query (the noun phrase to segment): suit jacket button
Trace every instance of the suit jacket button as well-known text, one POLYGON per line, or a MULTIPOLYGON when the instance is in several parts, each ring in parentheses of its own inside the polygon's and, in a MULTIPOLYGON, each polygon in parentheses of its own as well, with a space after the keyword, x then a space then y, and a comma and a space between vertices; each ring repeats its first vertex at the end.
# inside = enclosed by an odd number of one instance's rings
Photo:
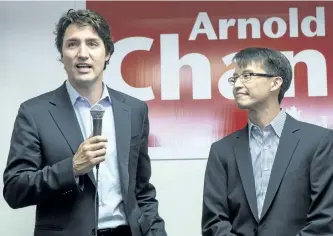
POLYGON ((253 231, 255 236, 259 235, 258 234, 258 231, 255 227, 253 231))

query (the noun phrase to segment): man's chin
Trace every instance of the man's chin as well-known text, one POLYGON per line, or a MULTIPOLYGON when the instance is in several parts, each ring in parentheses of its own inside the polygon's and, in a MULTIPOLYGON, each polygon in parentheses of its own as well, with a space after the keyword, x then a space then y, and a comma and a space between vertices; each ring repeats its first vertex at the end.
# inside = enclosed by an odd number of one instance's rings
POLYGON ((75 81, 79 84, 84 86, 85 85, 90 85, 97 81, 97 77, 89 75, 83 75, 81 76, 77 76, 75 79, 75 81))
POLYGON ((242 103, 238 102, 237 105, 239 109, 249 109, 250 108, 249 104, 242 103))

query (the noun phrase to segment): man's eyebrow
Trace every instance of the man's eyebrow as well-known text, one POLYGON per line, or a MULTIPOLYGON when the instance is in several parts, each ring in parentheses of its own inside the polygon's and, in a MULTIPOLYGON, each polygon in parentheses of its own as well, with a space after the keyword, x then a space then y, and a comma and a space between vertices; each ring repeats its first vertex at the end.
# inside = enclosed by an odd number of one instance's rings
POLYGON ((247 70, 249 69, 245 70, 241 73, 253 73, 253 71, 251 70, 247 70))
MULTIPOLYGON (((66 40, 66 42, 75 41, 80 41, 80 39, 73 37, 74 38, 70 38, 66 40)), ((99 39, 97 38, 89 38, 85 39, 85 41, 99 41, 99 39)))
POLYGON ((71 42, 78 41, 80 40, 77 38, 69 38, 65 41, 67 42, 71 42))

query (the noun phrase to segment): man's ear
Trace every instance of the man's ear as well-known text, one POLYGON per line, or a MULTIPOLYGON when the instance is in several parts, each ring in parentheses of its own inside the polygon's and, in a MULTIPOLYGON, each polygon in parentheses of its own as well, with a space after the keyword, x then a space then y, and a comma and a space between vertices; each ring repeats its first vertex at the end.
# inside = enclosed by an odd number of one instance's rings
POLYGON ((109 61, 109 60, 111 56, 111 54, 109 52, 108 55, 107 55, 105 60, 106 62, 109 61))
POLYGON ((62 64, 63 62, 63 55, 61 53, 59 60, 62 64))
POLYGON ((283 81, 284 80, 280 77, 274 77, 273 79, 272 77, 271 84, 271 91, 276 91, 280 89, 282 85, 283 81))

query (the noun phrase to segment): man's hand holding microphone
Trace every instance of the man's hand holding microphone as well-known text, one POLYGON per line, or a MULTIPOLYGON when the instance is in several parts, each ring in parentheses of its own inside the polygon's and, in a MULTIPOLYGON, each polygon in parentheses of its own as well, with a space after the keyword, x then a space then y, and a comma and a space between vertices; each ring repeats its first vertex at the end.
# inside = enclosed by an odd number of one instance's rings
POLYGON ((73 159, 73 167, 75 176, 79 176, 87 173, 91 171, 94 167, 98 168, 100 163, 104 161, 105 159, 107 144, 107 138, 101 135, 102 131, 102 121, 105 111, 103 105, 97 104, 92 107, 90 112, 93 119, 93 134, 89 136, 89 138, 84 141, 79 147, 73 159))

